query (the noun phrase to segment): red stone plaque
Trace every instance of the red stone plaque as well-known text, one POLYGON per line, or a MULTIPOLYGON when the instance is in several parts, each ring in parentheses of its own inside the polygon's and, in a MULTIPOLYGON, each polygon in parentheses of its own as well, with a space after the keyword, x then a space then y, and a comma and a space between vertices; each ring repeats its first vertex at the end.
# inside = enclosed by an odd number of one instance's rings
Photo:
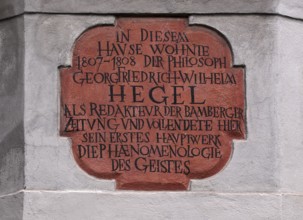
POLYGON ((97 26, 86 31, 75 41, 71 67, 60 69, 61 85, 61 110, 60 135, 72 138, 72 149, 75 160, 81 168, 91 175, 100 178, 116 180, 118 189, 154 190, 184 190, 188 188, 190 179, 199 179, 211 176, 222 170, 231 157, 232 149, 232 139, 245 139, 245 96, 244 67, 233 67, 232 51, 226 39, 216 31, 204 26, 188 26, 186 19, 151 18, 122 18, 117 20, 116 26, 97 26))

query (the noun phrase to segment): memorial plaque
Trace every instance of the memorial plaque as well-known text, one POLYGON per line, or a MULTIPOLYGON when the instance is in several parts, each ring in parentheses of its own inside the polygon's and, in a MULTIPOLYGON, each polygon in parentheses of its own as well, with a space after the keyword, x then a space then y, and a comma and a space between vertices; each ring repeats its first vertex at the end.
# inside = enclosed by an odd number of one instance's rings
POLYGON ((71 67, 60 68, 61 87, 60 136, 70 137, 72 141, 72 151, 77 164, 89 174, 99 178, 116 180, 116 188, 121 189, 150 190, 184 190, 188 188, 190 179, 201 179, 214 175, 224 168, 231 156, 233 150, 232 139, 244 139, 246 134, 245 117, 245 85, 244 68, 233 66, 232 52, 228 42, 220 33, 206 26, 188 26, 187 19, 167 18, 119 18, 114 26, 97 26, 87 30, 75 41, 71 67))

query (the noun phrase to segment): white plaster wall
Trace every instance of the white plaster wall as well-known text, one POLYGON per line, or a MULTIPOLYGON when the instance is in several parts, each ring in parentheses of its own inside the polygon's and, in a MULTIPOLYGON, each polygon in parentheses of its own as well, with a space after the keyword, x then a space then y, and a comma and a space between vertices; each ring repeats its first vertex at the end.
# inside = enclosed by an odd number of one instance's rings
MULTIPOLYGON (((23 109, 24 101, 23 97, 24 89, 23 85, 24 81, 23 75, 24 73, 24 46, 23 42, 24 38, 24 27, 23 18, 21 17, 15 19, 0 21, 0 220, 18 220, 22 218, 23 204, 23 193, 19 191, 24 190, 24 125, 23 121, 24 107, 23 109)), ((1 18, 1 6, 0 8, 0 20, 1 18)))
POLYGON ((303 167, 301 162, 303 157, 303 86, 303 24, 302 1, 294 0, 241 1, 233 0, 226 4, 219 0, 203 1, 157 1, 130 0, 120 1, 98 1, 94 0, 82 1, 33 0, 17 1, 4 0, 0 4, 0 19, 17 15, 25 11, 25 16, 0 21, 0 62, 2 66, 0 89, 1 124, 0 129, 0 220, 80 219, 256 219, 301 219, 303 214, 303 167), (190 25, 204 24, 215 28, 224 34, 231 43, 234 54, 234 64, 246 66, 247 123, 248 131, 247 140, 234 142, 234 155, 229 164, 222 172, 208 179, 192 181, 191 190, 187 192, 150 192, 116 191, 114 181, 102 180, 89 176, 77 166, 71 153, 71 145, 68 139, 59 137, 59 80, 58 65, 70 65, 73 41, 86 29, 96 24, 113 24, 115 18, 103 14, 128 13, 197 14, 189 16, 190 25), (286 16, 254 15, 257 13, 279 13, 286 16), (203 15, 203 13, 240 13, 226 15, 203 15), (54 14, 60 12, 66 15, 54 14), (17 80, 17 84, 11 84, 17 80))
POLYGON ((84 1, 80 0, 71 0, 67 1, 57 0, 25 0, 25 6, 24 10, 30 12, 50 12, 54 13, 62 12, 66 13, 68 8, 68 12, 77 13, 97 13, 101 14, 120 13, 137 13, 141 14, 148 13, 161 13, 198 14, 221 13, 241 13, 250 14, 248 13, 257 14, 263 13, 270 14, 277 14, 297 18, 303 18, 303 1, 299 0, 228 0, 230 1, 222 0, 155 0, 151 1, 145 0, 113 0, 109 1, 105 0, 88 0, 84 1))
POLYGON ((23 189, 24 185, 24 140, 23 117, 24 110, 23 95, 24 90, 23 85, 23 54, 23 41, 24 37, 23 32, 23 21, 22 17, 17 19, 9 20, 0 22, 0 126, 0 196, 15 192, 23 189))
POLYGON ((205 190, 229 192, 276 192, 279 186, 279 171, 277 168, 279 158, 277 142, 277 122, 275 119, 275 85, 273 82, 276 74, 275 67, 277 61, 273 55, 277 49, 277 18, 273 17, 257 16, 193 16, 189 19, 191 24, 206 24, 215 28, 225 35, 230 42, 234 53, 234 64, 238 65, 242 64, 246 66, 246 93, 247 115, 247 131, 248 133, 246 141, 235 141, 233 157, 225 170, 218 175, 202 181, 199 180, 193 181, 192 190, 205 190))
POLYGON ((279 3, 276 8, 276 13, 278 13, 287 16, 295 18, 299 18, 302 19, 303 17, 303 12, 302 14, 303 8, 303 1, 297 0, 279 0, 279 3))
POLYGON ((0 219, 3 220, 22 220, 23 218, 23 207, 24 193, 22 192, 17 192, 19 193, 14 193, 3 196, 0 196, 0 219))
POLYGON ((280 201, 278 196, 267 194, 230 194, 191 192, 156 192, 152 193, 144 192, 115 192, 111 193, 99 192, 67 192, 63 193, 49 192, 32 192, 25 195, 25 203, 24 220, 33 220, 37 219, 50 220, 58 219, 77 220, 90 219, 88 220, 113 219, 125 219, 129 220, 154 219, 186 219, 190 220, 192 219, 241 220, 245 219, 250 220, 264 219, 275 220, 280 219, 280 201))
MULTIPOLYGON (((278 129, 278 142, 280 151, 281 159, 279 162, 281 173, 280 177, 281 185, 281 191, 290 193, 301 194, 303 193, 303 168, 302 164, 303 152, 303 73, 303 64, 302 60, 303 52, 303 21, 296 21, 288 19, 279 19, 278 34, 279 47, 276 55, 275 56, 278 60, 278 64, 276 67, 276 92, 277 96, 276 100, 278 129)), ((301 205, 303 201, 301 196, 301 205)))
MULTIPOLYGON (((58 108, 59 102, 59 86, 57 66, 64 64, 70 64, 72 45, 77 36, 87 28, 98 23, 113 23, 114 18, 98 16, 89 17, 81 16, 72 16, 26 15, 25 40, 26 44, 25 57, 25 102, 26 182, 27 189, 100 189, 111 190, 115 188, 112 181, 97 180, 85 174, 75 163, 70 152, 70 144, 68 140, 58 136, 59 118, 58 108)), ((206 180, 196 180, 192 185, 192 190, 228 192, 271 192, 276 191, 279 183, 279 171, 276 166, 279 159, 279 152, 277 146, 277 123, 275 114, 267 114, 275 111, 275 84, 271 83, 274 79, 276 73, 274 68, 277 63, 272 53, 275 53, 277 40, 271 36, 277 36, 276 18, 272 17, 248 16, 240 18, 236 16, 220 17, 191 17, 190 24, 206 24, 218 29, 230 40, 235 56, 235 64, 246 64, 247 102, 248 110, 247 114, 248 140, 235 143, 234 155, 230 163, 223 172, 206 180), (258 34, 262 31, 262 35, 258 34)))
POLYGON ((72 155, 69 140, 66 138, 59 137, 59 76, 58 65, 70 65, 71 59, 72 46, 75 40, 84 30, 91 26, 98 24, 113 24, 115 18, 108 16, 109 17, 83 16, 69 16, 59 15, 55 16, 43 15, 25 15, 25 106, 24 117, 25 139, 25 158, 26 162, 25 167, 25 182, 27 189, 32 189, 63 190, 67 189, 114 190, 114 185, 113 181, 99 180, 90 176, 81 170, 76 163, 72 155))
POLYGON ((302 142, 300 126, 302 122, 302 102, 300 98, 303 66, 300 61, 303 49, 297 49, 302 41, 302 22, 286 18, 248 15, 244 16, 191 16, 189 20, 191 25, 205 24, 216 28, 228 38, 232 46, 234 54, 234 63, 246 65, 246 84, 248 138, 244 141, 236 141, 234 145, 234 154, 229 164, 222 172, 208 179, 192 181, 191 192, 149 192, 115 191, 113 181, 98 180, 85 174, 75 163, 71 154, 69 141, 58 136, 59 106, 59 87, 57 66, 70 64, 72 44, 77 36, 88 27, 99 23, 110 24, 114 22, 114 17, 65 15, 25 15, 25 24, 25 152, 26 164, 25 168, 26 186, 23 219, 168 219, 294 219, 299 215, 295 208, 300 206, 295 201, 302 202, 302 169, 299 165, 302 154, 302 142))
POLYGON ((16 16, 17 15, 21 14, 24 12, 24 8, 25 4, 24 5, 24 0, 1 0, 0 5, 0 19, 3 19, 16 16))
POLYGON ((105 14, 114 13, 178 13, 182 14, 185 13, 235 13, 239 12, 244 13, 252 13, 256 12, 271 13, 275 12, 280 0, 265 0, 261 1, 257 0, 229 0, 228 3, 223 0, 164 0, 155 0, 151 1, 143 0, 113 0, 109 1, 105 0, 85 0, 87 1, 77 0, 64 1, 60 0, 25 0, 25 11, 52 12, 65 12, 68 7, 70 12, 78 13, 80 12, 85 13, 101 13, 105 14))
POLYGON ((134 13, 138 14, 151 13, 161 13, 198 14, 221 13, 255 13, 280 14, 286 16, 303 19, 302 8, 303 10, 303 2, 299 0, 231 0, 227 1, 223 0, 155 0, 151 1, 147 0, 113 0, 109 1, 105 0, 88 0, 84 1, 80 0, 71 0, 67 1, 61 0, 1 0, 0 5, 0 19, 14 16, 25 13, 39 12, 50 13, 91 13, 98 14, 127 13, 125 14, 134 13))

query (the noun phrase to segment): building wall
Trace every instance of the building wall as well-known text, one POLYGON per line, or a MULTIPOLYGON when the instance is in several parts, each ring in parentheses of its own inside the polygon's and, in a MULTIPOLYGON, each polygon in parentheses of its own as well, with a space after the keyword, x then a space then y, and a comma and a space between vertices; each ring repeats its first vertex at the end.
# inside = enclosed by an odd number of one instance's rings
POLYGON ((219 0, 203 1, 92 1, 25 0, 23 7, 21 2, 8 1, 0 4, 0 19, 0 62, 3 70, 0 74, 1 109, 0 144, 0 219, 185 219, 300 219, 303 212, 301 208, 303 204, 303 170, 301 163, 303 152, 302 126, 303 122, 303 65, 302 61, 303 49, 303 4, 299 1, 231 1, 227 3, 219 0), (59 136, 59 106, 60 88, 58 65, 70 65, 74 40, 86 29, 97 24, 114 24, 115 18, 122 16, 158 16, 187 17, 190 25, 204 24, 219 30, 229 40, 233 50, 235 65, 246 65, 247 140, 234 141, 234 150, 232 158, 226 168, 215 176, 200 180, 192 180, 190 190, 183 192, 174 192, 116 191, 114 181, 97 179, 88 175, 80 169, 73 159, 70 140, 59 136))
POLYGON ((23 194, 20 190, 24 189, 24 116, 24 29, 24 25, 22 16, 17 18, 6 20, 2 20, 0 23, 0 62, 1 66, 0 77, 0 159, 0 219, 21 219, 22 215, 23 194))

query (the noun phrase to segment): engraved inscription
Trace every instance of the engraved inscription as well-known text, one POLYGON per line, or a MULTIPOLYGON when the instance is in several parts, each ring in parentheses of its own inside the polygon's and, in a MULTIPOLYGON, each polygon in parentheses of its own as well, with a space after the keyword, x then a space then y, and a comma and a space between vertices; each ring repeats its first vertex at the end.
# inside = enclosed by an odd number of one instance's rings
POLYGON ((199 179, 208 177, 217 173, 224 168, 231 156, 233 139, 244 139, 246 135, 245 120, 245 96, 244 67, 233 67, 232 52, 226 39, 214 30, 203 26, 188 26, 186 19, 154 18, 119 18, 114 26, 98 26, 85 31, 75 42, 71 67, 60 69, 61 90, 60 135, 72 138, 72 149, 75 160, 81 168, 91 175, 106 179, 117 179, 117 189, 157 190, 187 190, 190 179, 199 179))

